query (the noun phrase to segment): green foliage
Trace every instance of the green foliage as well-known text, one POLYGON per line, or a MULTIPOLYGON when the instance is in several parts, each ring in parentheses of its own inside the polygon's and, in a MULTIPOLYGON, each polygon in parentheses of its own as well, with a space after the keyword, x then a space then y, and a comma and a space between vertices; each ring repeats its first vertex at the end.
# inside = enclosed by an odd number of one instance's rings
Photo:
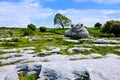
POLYGON ((2 62, 0 62, 0 67, 3 66, 2 62))
POLYGON ((14 40, 13 38, 11 42, 20 42, 20 39, 16 38, 14 38, 14 40))
MULTIPOLYGON (((111 53, 118 54, 114 52, 116 51, 113 50, 117 49, 115 47, 111 47, 107 46, 105 47, 93 46, 93 49, 89 51, 85 50, 87 51, 84 51, 80 52, 86 55, 93 53, 98 53, 102 55, 107 55, 105 54, 111 53)), ((98 57, 93 57, 96 58, 100 58, 98 57)))
POLYGON ((34 74, 30 75, 28 75, 27 78, 27 80, 37 80, 37 76, 34 74))
POLYGON ((114 34, 116 36, 120 36, 120 21, 114 20, 109 20, 111 21, 107 21, 104 25, 104 26, 101 30, 101 32, 105 33, 114 34))
POLYGON ((8 34, 11 36, 13 36, 13 32, 12 31, 8 31, 8 34))
POLYGON ((57 13, 54 18, 54 25, 60 26, 64 29, 65 26, 67 26, 71 25, 71 20, 67 17, 59 13, 57 13))
MULTIPOLYGON (((59 52, 62 54, 67 54, 69 55, 78 54, 81 52, 77 52, 71 53, 67 52, 68 49, 74 47, 75 45, 79 45, 83 47, 87 47, 86 46, 82 46, 82 44, 90 44, 91 46, 92 47, 91 43, 92 45, 92 43, 85 42, 75 43, 77 44, 73 43, 64 41, 64 39, 63 35, 57 34, 50 31, 52 31, 59 32, 64 34, 65 32, 68 28, 63 29, 61 28, 47 28, 47 32, 43 33, 44 32, 39 32, 39 30, 38 28, 35 32, 34 30, 35 36, 41 37, 40 38, 40 40, 33 41, 29 41, 29 39, 27 38, 21 37, 17 39, 17 38, 12 40, 13 42, 14 43, 10 42, 7 42, 3 41, 0 45, 0 47, 10 48, 14 48, 27 47, 32 46, 36 48, 35 50, 36 52, 37 53, 44 49, 45 49, 46 46, 53 46, 61 48, 61 46, 67 46, 67 48, 65 49, 63 49, 59 52)), ((101 48, 103 47, 93 47, 93 50, 88 51, 84 51, 80 53, 86 54, 95 53, 99 53, 104 55, 110 52, 120 55, 120 54, 119 54, 116 52, 114 52, 115 48, 107 47, 101 48)), ((88 30, 90 34, 90 36, 94 36, 95 38, 98 37, 107 37, 112 35, 109 34, 100 32, 100 29, 90 28, 88 28, 88 30)), ((22 34, 23 32, 27 30, 30 30, 30 31, 31 32, 27 31, 28 32, 27 35, 32 35, 30 34, 34 32, 32 30, 28 29, 22 29, 22 33, 21 33, 21 29, 12 29, 12 30, 13 33, 16 33, 12 35, 17 36, 18 36, 22 34)), ((0 34, 2 34, 5 32, 0 32, 0 34)), ((11 29, 8 29, 7 30, 5 29, 7 31, 8 30, 10 31, 11 29)), ((5 33, 7 34, 9 32, 5 33)), ((88 48, 90 47, 88 46, 87 46, 88 48)), ((2 54, 1 51, 0 54, 2 54)), ((44 61, 47 62, 47 60, 44 61)))
POLYGON ((94 28, 100 29, 102 25, 101 23, 97 22, 94 26, 94 28))
POLYGON ((33 24, 28 24, 27 27, 28 28, 32 30, 33 31, 37 30, 36 29, 36 26, 33 24))
POLYGON ((10 47, 14 47, 18 45, 13 42, 3 42, 1 45, 5 47, 5 46, 10 47))
POLYGON ((34 34, 34 32, 30 29, 24 29, 22 30, 23 36, 29 36, 34 34))
POLYGON ((20 80, 37 80, 37 76, 34 74, 28 75, 24 75, 19 73, 18 75, 19 79, 20 80))
POLYGON ((48 28, 48 30, 49 32, 61 35, 65 35, 65 31, 69 29, 67 28, 62 29, 64 28, 48 28))
POLYGON ((103 33, 99 30, 101 29, 89 28, 87 29, 90 35, 90 36, 99 37, 113 37, 114 35, 113 34, 103 33))
POLYGON ((48 29, 44 26, 42 26, 39 28, 40 32, 46 32, 47 30, 48 29))

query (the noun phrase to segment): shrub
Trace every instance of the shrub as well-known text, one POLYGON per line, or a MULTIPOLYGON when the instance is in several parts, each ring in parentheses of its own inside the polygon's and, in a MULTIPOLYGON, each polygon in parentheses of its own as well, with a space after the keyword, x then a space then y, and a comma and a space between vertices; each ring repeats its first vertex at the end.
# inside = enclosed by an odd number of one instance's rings
POLYGON ((102 25, 102 23, 101 25, 98 21, 94 26, 94 28, 100 29, 102 25))
POLYGON ((28 36, 33 35, 33 31, 30 29, 23 29, 22 32, 23 32, 23 36, 28 36))
POLYGON ((8 34, 11 36, 13 36, 13 32, 12 31, 8 31, 8 34))
POLYGON ((103 33, 100 31, 101 29, 92 28, 88 28, 88 33, 89 31, 90 36, 99 37, 113 37, 115 35, 111 34, 103 33))
POLYGON ((111 20, 106 22, 101 30, 101 32, 105 33, 114 34, 116 36, 120 36, 120 21, 115 20, 111 20))
POLYGON ((47 28, 44 26, 42 26, 39 28, 40 32, 46 32, 47 28))
POLYGON ((27 27, 28 28, 32 30, 33 31, 37 30, 36 29, 36 26, 33 24, 28 24, 27 27))

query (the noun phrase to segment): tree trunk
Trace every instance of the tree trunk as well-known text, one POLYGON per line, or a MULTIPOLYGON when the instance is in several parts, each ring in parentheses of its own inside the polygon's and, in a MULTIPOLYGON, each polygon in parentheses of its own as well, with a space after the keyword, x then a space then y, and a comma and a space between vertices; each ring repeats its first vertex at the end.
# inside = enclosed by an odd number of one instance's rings
POLYGON ((62 20, 60 20, 60 24, 64 30, 64 24, 63 26, 62 20))
POLYGON ((61 23, 62 28, 64 29, 64 25, 61 23))

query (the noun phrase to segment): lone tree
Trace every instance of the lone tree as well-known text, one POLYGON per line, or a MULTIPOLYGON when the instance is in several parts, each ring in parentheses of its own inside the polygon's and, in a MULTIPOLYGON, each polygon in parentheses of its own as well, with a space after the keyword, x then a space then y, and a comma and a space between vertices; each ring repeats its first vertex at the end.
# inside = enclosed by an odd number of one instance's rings
POLYGON ((31 23, 32 24, 28 24, 27 27, 28 28, 32 30, 33 31, 37 30, 36 29, 36 26, 35 25, 31 23))
POLYGON ((94 28, 100 29, 102 25, 101 23, 97 22, 94 26, 94 28))
POLYGON ((120 21, 116 20, 111 20, 106 22, 101 30, 102 32, 106 33, 113 34, 117 37, 118 36, 120 36, 120 21))
POLYGON ((67 26, 71 25, 71 20, 67 17, 59 13, 57 13, 54 18, 54 25, 61 26, 64 30, 65 26, 67 26))

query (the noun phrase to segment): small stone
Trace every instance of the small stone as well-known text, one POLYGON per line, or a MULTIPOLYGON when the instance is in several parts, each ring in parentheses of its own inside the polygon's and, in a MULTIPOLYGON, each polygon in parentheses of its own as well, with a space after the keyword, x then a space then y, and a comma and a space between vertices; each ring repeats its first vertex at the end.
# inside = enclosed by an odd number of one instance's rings
POLYGON ((104 57, 100 54, 96 53, 92 53, 86 56, 90 59, 90 58, 97 59, 102 58, 104 57))
POLYGON ((19 49, 15 48, 11 49, 1 49, 0 51, 4 53, 10 53, 19 52, 19 49))
POLYGON ((69 39, 64 39, 64 41, 74 43, 79 43, 79 40, 75 40, 69 39))
POLYGON ((35 53, 35 51, 33 50, 25 50, 24 53, 31 54, 35 53))
POLYGON ((68 49, 68 52, 72 53, 73 52, 79 52, 87 50, 88 51, 92 49, 93 48, 86 48, 78 47, 75 47, 68 49))

